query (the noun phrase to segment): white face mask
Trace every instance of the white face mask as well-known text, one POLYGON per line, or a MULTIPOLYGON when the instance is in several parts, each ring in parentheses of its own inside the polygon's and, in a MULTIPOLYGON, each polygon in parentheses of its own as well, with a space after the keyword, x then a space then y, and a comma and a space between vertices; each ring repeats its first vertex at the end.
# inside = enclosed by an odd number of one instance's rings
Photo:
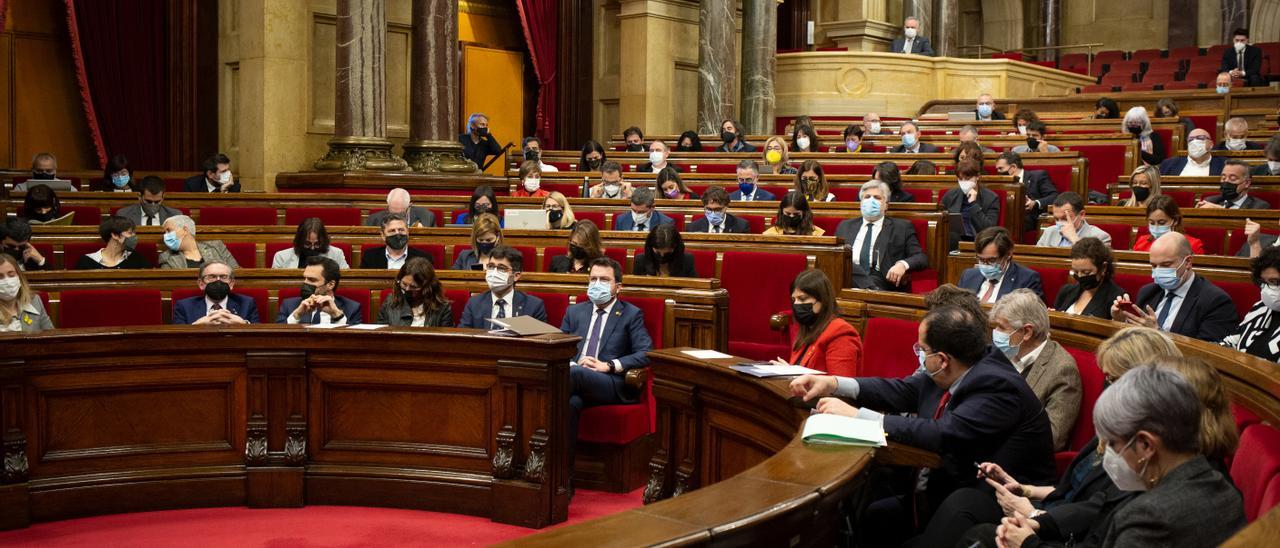
POLYGON ((232 176, 230 171, 225 171, 220 174, 219 179, 221 183, 226 183, 231 182, 232 176))
POLYGON ((1023 125, 1020 125, 1016 127, 1019 134, 1025 136, 1027 131, 1027 126, 1023 125))
POLYGON ((653 165, 661 164, 665 159, 661 151, 653 151, 649 153, 649 162, 653 165))
POLYGON ((905 36, 909 39, 914 39, 917 35, 917 29, 913 28, 905 28, 904 31, 905 36))
POLYGON ((810 143, 809 138, 805 137, 800 137, 796 139, 796 143, 799 148, 803 150, 808 150, 810 143))
POLYGON ((1207 151, 1207 142, 1203 140, 1194 140, 1188 143, 1187 148, 1189 157, 1194 158, 1203 156, 1207 151))
POLYGON ((1246 48, 1247 43, 1241 42, 1234 42, 1233 46, 1236 52, 1243 52, 1246 48))
POLYGON ((869 122, 869 128, 871 133, 879 133, 881 129, 881 122, 877 121, 869 122))
POLYGON ((3 279, 0 279, 0 300, 9 301, 13 301, 17 296, 21 288, 21 279, 15 276, 16 277, 7 277, 3 279))
POLYGON ((523 185, 526 191, 532 193, 538 191, 540 188, 540 178, 526 177, 523 181, 523 185))
POLYGON ((1280 312, 1280 286, 1275 286, 1264 284, 1261 288, 1260 297, 1265 306, 1274 311, 1280 312))
POLYGON ((1226 141, 1226 147, 1228 150, 1237 151, 1245 150, 1247 145, 1245 139, 1238 139, 1228 138, 1226 141))
POLYGON ((638 213, 633 211, 631 214, 632 216, 633 222, 637 225, 645 223, 649 220, 650 213, 638 213))
POLYGON ((959 186, 963 193, 967 194, 974 188, 976 184, 976 180, 960 180, 958 182, 959 186))
POLYGON ((490 290, 500 292, 505 289, 510 285, 510 274, 496 269, 487 269, 485 278, 490 290))
POLYGON ((1274 161, 1268 160, 1267 163, 1269 170, 1273 173, 1280 173, 1280 161, 1274 161))
MULTIPOLYGON (((1107 445, 1103 459, 1103 466, 1105 471, 1119 490, 1126 491, 1147 491, 1148 487, 1142 478, 1140 473, 1133 470, 1117 452, 1107 445)), ((1132 439, 1126 447, 1133 444, 1132 439)), ((1144 463, 1143 472, 1147 469, 1144 463)))

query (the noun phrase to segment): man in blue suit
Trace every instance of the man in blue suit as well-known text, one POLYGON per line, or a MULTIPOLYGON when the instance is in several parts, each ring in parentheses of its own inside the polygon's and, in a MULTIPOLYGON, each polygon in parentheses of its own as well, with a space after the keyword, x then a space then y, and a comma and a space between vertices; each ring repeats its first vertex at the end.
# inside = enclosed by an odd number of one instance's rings
POLYGON ((916 17, 910 16, 905 19, 903 36, 895 39, 892 43, 891 50, 892 53, 914 54, 928 56, 936 56, 927 37, 920 36, 919 21, 916 17))
POLYGON ((654 192, 647 188, 638 188, 633 191, 630 201, 630 211, 614 215, 614 229, 620 231, 633 231, 646 232, 651 231, 659 225, 675 222, 672 218, 656 210, 654 206, 654 192))
POLYGON ((198 285, 204 295, 185 298, 173 303, 172 324, 209 325, 259 324, 259 315, 254 298, 233 293, 235 281, 233 269, 227 264, 216 261, 211 261, 204 264, 200 270, 198 285))
POLYGON ((341 278, 341 270, 336 262, 324 256, 312 256, 307 259, 303 272, 302 295, 280 301, 277 323, 298 324, 324 324, 353 325, 361 323, 362 312, 360 303, 335 294, 341 278))
POLYGON ((652 347, 652 340, 646 329, 642 310, 617 298, 622 283, 622 267, 613 259, 602 257, 591 261, 589 268, 588 302, 575 304, 567 309, 561 328, 563 332, 581 337, 578 347, 578 354, 571 367, 571 409, 570 440, 576 440, 579 417, 583 408, 593 406, 634 403, 639 393, 625 384, 625 371, 649 364, 647 353, 652 347))
POLYGON ((729 194, 730 201, 771 201, 777 199, 774 194, 766 190, 759 188, 759 168, 754 160, 747 159, 740 162, 737 166, 736 170, 738 185, 738 189, 729 194))
POLYGON ((1187 155, 1168 158, 1160 163, 1159 168, 1161 176, 1219 176, 1225 164, 1225 158, 1220 156, 1216 157, 1212 156, 1211 151, 1213 144, 1212 139, 1207 131, 1201 127, 1191 131, 1187 137, 1187 155))
POLYGON ((514 289, 522 273, 523 257, 521 252, 514 248, 502 245, 493 248, 485 265, 486 279, 490 290, 472 297, 466 303, 459 326, 481 329, 491 329, 495 327, 488 320, 495 318, 503 318, 517 316, 529 316, 544 322, 548 321, 543 300, 514 289))
POLYGON ((1014 243, 1007 229, 1000 227, 990 227, 979 232, 975 240, 977 265, 962 272, 958 286, 974 292, 981 302, 994 304, 998 299, 1016 289, 1027 288, 1036 292, 1043 300, 1044 296, 1041 279, 1038 272, 1021 266, 1014 262, 1012 255, 1014 243))

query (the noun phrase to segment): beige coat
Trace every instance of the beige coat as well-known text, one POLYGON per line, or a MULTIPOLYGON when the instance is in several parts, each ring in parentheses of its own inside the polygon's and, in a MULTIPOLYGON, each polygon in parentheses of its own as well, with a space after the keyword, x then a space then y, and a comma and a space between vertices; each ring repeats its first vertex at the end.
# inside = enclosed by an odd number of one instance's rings
POLYGON ((1024 376, 1038 398, 1044 406, 1050 420, 1053 434, 1055 451, 1069 450, 1067 446, 1079 412, 1082 400, 1082 382, 1074 359, 1058 342, 1049 340, 1030 368, 1024 371, 1024 376))
MULTIPOLYGON (((216 261, 225 263, 234 269, 240 268, 235 259, 226 247, 221 241, 214 240, 197 242, 197 246, 204 262, 216 261)), ((183 269, 188 268, 186 259, 181 252, 174 252, 166 249, 159 256, 159 267, 163 269, 183 269)))

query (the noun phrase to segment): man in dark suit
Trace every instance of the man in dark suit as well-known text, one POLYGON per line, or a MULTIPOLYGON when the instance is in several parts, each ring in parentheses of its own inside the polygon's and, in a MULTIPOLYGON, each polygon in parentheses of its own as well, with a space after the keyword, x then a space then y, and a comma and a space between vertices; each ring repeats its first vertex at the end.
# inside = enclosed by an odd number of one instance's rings
POLYGON ((458 138, 463 147, 464 156, 474 162, 478 168, 483 169, 487 158, 501 154, 502 148, 488 129, 489 121, 487 115, 480 113, 472 113, 468 119, 468 132, 461 134, 458 138))
POLYGON ((1217 343, 1236 329, 1239 319, 1231 298, 1221 289, 1205 278, 1196 276, 1193 270, 1192 248, 1184 235, 1178 232, 1170 232, 1154 241, 1150 249, 1149 256, 1154 283, 1145 285, 1140 289, 1136 300, 1132 300, 1126 295, 1116 300, 1111 309, 1112 319, 1149 327, 1217 343))
POLYGON ((736 170, 738 189, 729 194, 729 198, 734 201, 771 201, 777 199, 775 195, 770 192, 759 187, 759 168, 754 160, 743 160, 737 165, 736 170))
POLYGON ((7 254, 14 258, 24 271, 48 270, 53 264, 48 261, 30 241, 33 233, 29 222, 25 219, 17 217, 10 217, 0 222, 0 252, 7 254))
POLYGON ((413 207, 411 203, 411 196, 405 189, 395 188, 390 191, 387 197, 387 209, 370 214, 364 221, 364 226, 381 226, 383 221, 388 215, 395 214, 403 216, 409 226, 426 227, 436 227, 436 218, 434 213, 425 207, 413 207))
POLYGON ((341 278, 341 272, 337 263, 331 259, 321 256, 312 256, 307 259, 303 273, 302 291, 300 296, 286 299, 280 302, 277 323, 298 324, 324 324, 353 325, 361 323, 362 311, 360 303, 335 294, 341 278))
POLYGON ((835 232, 852 249, 853 263, 853 285, 860 288, 871 288, 894 291, 910 291, 910 272, 928 268, 928 258, 920 245, 912 223, 906 220, 887 217, 889 188, 886 183, 876 180, 862 184, 859 196, 863 216, 842 221, 835 232))
POLYGON ((915 352, 922 369, 905 378, 856 378, 805 375, 791 382, 792 393, 807 400, 817 399, 817 412, 857 417, 880 422, 888 440, 939 454, 943 464, 895 490, 898 495, 872 502, 862 520, 873 525, 863 529, 870 536, 900 536, 896 539, 880 538, 866 545, 897 545, 912 532, 910 509, 919 481, 928 482, 924 492, 928 504, 919 507, 919 524, 927 522, 923 509, 936 508, 943 499, 958 488, 979 486, 974 462, 996 462, 1011 476, 1025 485, 1054 480, 1053 443, 1050 421, 1035 393, 1002 352, 984 342, 990 330, 987 319, 956 305, 945 305, 930 311, 919 325, 915 352), (845 402, 851 399, 858 407, 845 402))
POLYGON ((893 41, 890 51, 895 53, 914 54, 929 56, 936 56, 935 52, 931 47, 929 39, 926 37, 920 36, 919 21, 916 17, 912 16, 905 19, 904 26, 904 34, 893 41))
POLYGON ((649 364, 647 353, 652 347, 652 339, 646 329, 642 310, 617 298, 622 282, 622 268, 617 262, 607 257, 600 257, 591 261, 589 268, 588 302, 575 304, 567 309, 561 327, 562 332, 581 337, 577 356, 571 364, 571 409, 570 440, 576 440, 579 415, 584 407, 630 403, 636 402, 638 392, 625 384, 625 371, 649 364))
POLYGON ((1007 119, 1004 113, 995 110, 995 102, 993 96, 988 93, 982 93, 977 99, 975 111, 976 119, 980 121, 1005 120, 1007 119))
POLYGON ((1246 86, 1262 86, 1267 84, 1261 72, 1263 53, 1259 47, 1248 45, 1248 29, 1238 28, 1233 31, 1233 49, 1224 50, 1219 72, 1227 72, 1235 79, 1243 79, 1246 86))
POLYGON ((893 148, 888 152, 895 153, 931 153, 942 152, 939 148, 933 144, 920 142, 919 128, 914 122, 906 121, 901 124, 900 129, 902 144, 893 148))
POLYGON ((674 223, 674 219, 654 209, 654 195, 652 190, 647 188, 638 188, 633 191, 630 201, 630 211, 614 215, 614 230, 623 231, 635 231, 646 232, 651 231, 661 224, 674 223))
POLYGON ((182 211, 163 205, 165 189, 165 182, 157 176, 146 176, 139 183, 140 191, 139 202, 120 209, 116 214, 127 218, 137 226, 162 226, 168 218, 179 215, 183 215, 182 211))
POLYGON ((200 270, 198 281, 198 286, 204 294, 179 300, 173 303, 172 323, 179 325, 185 324, 196 325, 234 325, 259 323, 259 313, 254 299, 248 296, 232 293, 235 284, 234 271, 229 265, 215 260, 204 264, 200 270))
POLYGON ((1225 137, 1212 149, 1216 151, 1233 151, 1256 150, 1263 150, 1265 146, 1263 143, 1248 140, 1249 125, 1247 120, 1241 117, 1233 117, 1225 122, 1224 127, 1225 137))
POLYGON ((1266 162, 1253 167, 1251 171, 1251 175, 1260 176, 1280 176, 1280 132, 1270 138, 1265 148, 1266 162))
POLYGON ((1058 194, 1058 190, 1049 176, 1047 172, 1038 170, 1024 170, 1024 165, 1019 153, 1007 151, 1000 154, 996 162, 997 172, 1001 175, 1013 176, 1014 182, 1023 184, 1025 200, 1024 205, 1024 219, 1023 230, 1027 232, 1038 230, 1038 219, 1042 213, 1048 211, 1048 207, 1053 204, 1058 194))
POLYGON ((206 159, 203 164, 203 173, 187 178, 184 182, 184 192, 236 193, 241 191, 241 184, 235 178, 230 169, 231 160, 224 153, 218 153, 206 159))
POLYGON ((727 209, 731 201, 729 195, 722 187, 712 186, 700 197, 704 206, 705 215, 693 221, 687 225, 685 231, 692 233, 750 233, 750 225, 747 221, 728 213, 727 209))
POLYGON ((1211 153, 1212 138, 1204 128, 1198 128, 1191 131, 1187 137, 1187 155, 1168 158, 1159 163, 1159 167, 1161 176, 1216 176, 1221 174, 1222 168, 1225 163, 1225 157, 1213 157, 1211 153))
POLYGON ((1221 193, 1209 196, 1198 202, 1196 207, 1207 208, 1248 209, 1270 209, 1271 205, 1266 201, 1247 194, 1252 182, 1249 165, 1243 161, 1232 158, 1225 162, 1221 175, 1221 193))
POLYGON ((390 214, 382 218, 381 227, 385 245, 366 249, 362 252, 360 269, 392 269, 397 270, 404 265, 407 260, 414 257, 421 257, 431 262, 433 261, 430 255, 415 248, 409 247, 409 233, 404 217, 398 214, 390 214))
POLYGON ((677 165, 673 164, 668 161, 670 152, 668 145, 662 140, 654 140, 649 146, 649 161, 637 167, 636 171, 644 173, 657 173, 668 167, 673 169, 678 172, 682 172, 682 169, 677 165))
POLYGON ((522 274, 523 258, 522 253, 515 248, 498 245, 490 252, 488 262, 485 266, 486 280, 490 290, 471 297, 465 305, 459 326, 481 329, 492 329, 496 327, 487 320, 494 318, 502 318, 518 316, 529 316, 544 322, 548 321, 543 301, 537 297, 516 290, 515 286, 522 274))
POLYGON ((1021 266, 1014 262, 1012 254, 1014 242, 1007 229, 1000 227, 990 227, 979 233, 975 240, 977 265, 962 272, 958 285, 975 293, 981 302, 994 304, 1000 298, 1016 289, 1025 288, 1032 290, 1044 299, 1041 278, 1038 272, 1021 266))

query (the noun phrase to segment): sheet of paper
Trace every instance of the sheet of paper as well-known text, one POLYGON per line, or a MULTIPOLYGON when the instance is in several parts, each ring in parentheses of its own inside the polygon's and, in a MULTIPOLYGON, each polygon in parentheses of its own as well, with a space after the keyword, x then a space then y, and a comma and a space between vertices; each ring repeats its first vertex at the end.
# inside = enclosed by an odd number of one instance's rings
POLYGON ((827 414, 816 414, 810 416, 805 423, 802 436, 806 443, 861 445, 881 447, 888 445, 884 431, 879 421, 827 414))
POLYGON ((385 324, 356 324, 348 327, 348 329, 357 330, 374 330, 389 327, 385 324))
POLYGON ((807 374, 825 375, 824 372, 804 367, 791 365, 772 365, 760 363, 745 363, 742 364, 730 366, 731 369, 746 374, 761 378, 796 376, 807 374))
POLYGON ((348 327, 344 324, 331 324, 304 324, 305 327, 309 329, 333 329, 337 328, 348 327))
POLYGON ((694 358, 703 359, 718 359, 731 358, 733 356, 713 350, 687 350, 682 352, 694 358))

